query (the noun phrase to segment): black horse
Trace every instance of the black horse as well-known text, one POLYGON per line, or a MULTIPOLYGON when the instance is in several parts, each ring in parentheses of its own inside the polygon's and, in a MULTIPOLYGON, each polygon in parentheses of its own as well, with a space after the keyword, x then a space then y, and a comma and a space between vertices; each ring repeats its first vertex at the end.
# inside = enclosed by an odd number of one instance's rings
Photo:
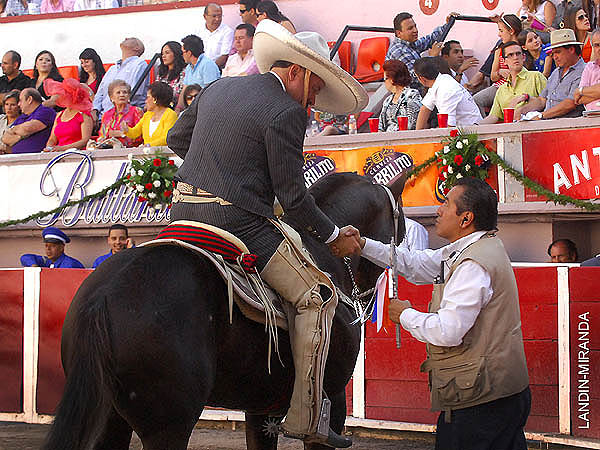
MULTIPOLYGON (((268 339, 264 326, 246 319, 236 307, 230 326, 226 287, 216 270, 208 261, 183 248, 161 246, 126 250, 110 258, 85 280, 74 297, 64 322, 62 340, 62 361, 66 376, 65 389, 45 445, 44 450, 102 449, 111 450, 128 450, 133 429, 140 436, 145 450, 186 450, 191 433, 205 405, 246 411, 246 440, 249 449, 277 449, 277 436, 265 432, 266 419, 284 416, 291 396, 294 374, 288 335, 279 331, 280 362, 273 354, 270 374, 267 369, 268 339)), ((394 233, 391 203, 384 189, 355 174, 331 174, 314 185, 311 191, 321 209, 338 224, 353 224, 364 235, 387 242, 394 233)), ((359 348, 360 326, 350 324, 356 317, 352 309, 339 303, 334 320, 323 388, 332 402, 331 426, 338 434, 342 431, 346 415, 345 388, 352 374, 359 348)), ((321 268, 329 272, 338 286, 349 294, 353 285, 342 261, 330 255, 328 248, 307 234, 302 238, 321 268)), ((351 262, 357 283, 362 290, 372 287, 382 270, 356 256, 351 262)), ((395 197, 399 196, 404 184, 403 180, 392 187, 395 197)), ((400 214, 398 236, 404 236, 404 220, 400 214)), ((305 448, 319 449, 327 447, 306 444, 305 448)))

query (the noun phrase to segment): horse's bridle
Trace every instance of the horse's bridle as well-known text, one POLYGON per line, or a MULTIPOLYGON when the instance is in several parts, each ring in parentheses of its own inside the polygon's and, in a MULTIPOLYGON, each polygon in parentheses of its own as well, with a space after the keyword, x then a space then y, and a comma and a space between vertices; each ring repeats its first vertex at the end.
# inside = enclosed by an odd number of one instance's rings
MULTIPOLYGON (((359 320, 362 324, 367 320, 364 318, 369 316, 368 312, 370 308, 369 306, 373 301, 375 290, 375 286, 363 292, 361 292, 356 282, 351 265, 351 258, 347 257, 343 257, 344 263, 351 280, 352 285, 351 298, 352 303, 351 305, 357 314, 358 319, 351 323, 357 323, 359 320), (363 299, 371 294, 371 299, 363 305, 363 299)), ((394 225, 394 229, 393 233, 394 237, 394 244, 398 245, 398 228, 400 212, 399 207, 399 203, 395 198, 390 188, 384 185, 379 185, 384 189, 389 199, 392 210, 394 225)))

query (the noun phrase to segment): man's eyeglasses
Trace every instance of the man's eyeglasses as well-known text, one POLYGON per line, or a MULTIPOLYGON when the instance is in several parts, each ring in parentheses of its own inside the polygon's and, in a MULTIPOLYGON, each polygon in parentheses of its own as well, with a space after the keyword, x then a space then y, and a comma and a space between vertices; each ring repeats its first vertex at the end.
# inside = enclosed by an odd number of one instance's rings
POLYGON ((587 18, 588 17, 587 14, 583 13, 585 14, 582 14, 576 17, 578 18, 575 19, 579 20, 583 20, 587 18))
POLYGON ((189 101, 193 100, 197 95, 198 94, 188 94, 190 95, 186 95, 185 99, 189 101))
POLYGON ((516 52, 514 52, 506 54, 504 57, 506 59, 510 58, 517 57, 517 58, 522 56, 524 54, 520 51, 516 52))
POLYGON ((247 12, 249 10, 245 9, 240 9, 239 12, 241 14, 243 14, 247 12))

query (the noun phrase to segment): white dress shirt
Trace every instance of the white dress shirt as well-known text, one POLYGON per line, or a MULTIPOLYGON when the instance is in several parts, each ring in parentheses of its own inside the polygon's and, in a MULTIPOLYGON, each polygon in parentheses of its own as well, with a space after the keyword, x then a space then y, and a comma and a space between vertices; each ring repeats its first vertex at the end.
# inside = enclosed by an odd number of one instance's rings
MULTIPOLYGON (((108 94, 108 87, 111 82, 117 79, 123 80, 129 84, 132 90, 148 65, 145 60, 138 56, 132 56, 124 60, 120 60, 108 69, 101 82, 93 101, 93 108, 100 112, 101 114, 114 107, 114 106, 108 94)), ((130 100, 131 104, 143 108, 145 104, 149 82, 149 76, 146 77, 140 87, 130 100)))
MULTIPOLYGON (((463 86, 468 83, 469 80, 468 79, 464 72, 461 75, 461 79, 459 83, 463 86)), ((457 72, 450 68, 451 73, 453 78, 456 80, 456 78, 457 72)))
POLYGON ((448 114, 448 125, 453 126, 467 126, 474 125, 483 119, 479 109, 469 92, 451 76, 446 74, 439 74, 433 85, 422 100, 422 104, 431 111, 437 106, 438 113, 444 114, 448 114))
MULTIPOLYGON (((446 283, 439 310, 435 313, 423 313, 411 308, 404 310, 400 316, 400 324, 419 341, 440 346, 450 347, 460 345, 464 336, 474 324, 482 308, 487 305, 493 294, 490 275, 481 265, 471 260, 465 260, 457 267, 446 283)), ((439 275, 443 261, 446 275, 454 262, 467 247, 481 238, 487 232, 478 231, 436 250, 411 251, 402 247, 397 248, 396 266, 399 273, 410 282, 417 284, 430 284, 439 275)), ((384 268, 389 264, 389 245, 366 238, 366 242, 361 254, 372 262, 384 268)))
POLYGON ((199 35, 203 41, 204 49, 204 54, 214 61, 220 56, 225 55, 229 55, 232 48, 234 32, 229 26, 224 23, 222 23, 216 30, 212 32, 207 29, 205 23, 201 28, 199 35))
POLYGON ((405 238, 399 245, 408 249, 409 250, 426 250, 429 246, 428 232, 425 227, 413 220, 405 217, 404 219, 405 223, 405 238))

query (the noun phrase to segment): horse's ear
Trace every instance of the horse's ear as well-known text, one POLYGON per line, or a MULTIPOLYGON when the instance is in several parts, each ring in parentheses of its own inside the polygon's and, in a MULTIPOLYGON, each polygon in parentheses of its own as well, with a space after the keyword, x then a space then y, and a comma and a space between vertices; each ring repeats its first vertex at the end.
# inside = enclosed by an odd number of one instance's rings
POLYGON ((408 178, 408 173, 412 170, 413 166, 410 167, 410 168, 404 171, 398 176, 388 182, 387 186, 391 191, 396 199, 400 199, 406 182, 408 178))

